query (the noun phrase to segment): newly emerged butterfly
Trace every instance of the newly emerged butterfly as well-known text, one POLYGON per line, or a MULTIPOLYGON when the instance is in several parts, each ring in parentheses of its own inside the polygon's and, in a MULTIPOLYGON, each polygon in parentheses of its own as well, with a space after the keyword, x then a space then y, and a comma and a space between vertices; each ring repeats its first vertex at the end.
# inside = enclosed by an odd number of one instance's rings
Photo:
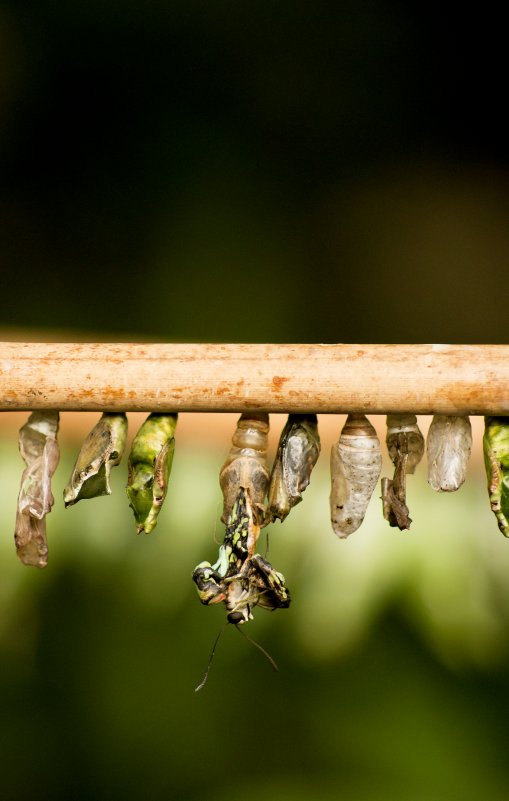
MULTIPOLYGON (((227 522, 224 541, 219 550, 219 557, 216 563, 202 562, 194 569, 192 577, 197 587, 200 600, 205 606, 223 602, 227 612, 227 622, 220 630, 215 640, 205 672, 195 691, 199 691, 205 686, 218 641, 227 624, 232 624, 241 633, 240 625, 253 619, 253 610, 257 605, 271 611, 280 608, 288 608, 291 600, 283 575, 275 570, 265 558, 254 552, 259 529, 252 515, 253 508, 249 501, 249 493, 241 486, 227 522)), ((270 655, 259 643, 244 635, 248 640, 265 655, 274 669, 279 669, 270 655)))
POLYGON ((375 429, 363 414, 349 414, 337 443, 332 446, 331 455, 331 491, 330 500, 332 529, 338 537, 344 538, 358 529, 363 521, 369 501, 380 476, 382 462, 381 447, 375 429))
POLYGON ((201 562, 192 573, 201 602, 207 605, 223 602, 226 608, 228 623, 244 623, 253 618, 252 609, 258 605, 268 609, 285 608, 290 605, 290 597, 283 575, 274 570, 268 561, 255 552, 261 526, 264 521, 264 502, 269 480, 267 465, 267 445, 269 426, 268 415, 264 413, 245 413, 239 418, 229 454, 220 472, 220 483, 223 493, 224 506, 222 518, 226 525, 224 540, 220 547, 218 560, 213 566, 208 562, 201 562))
POLYGON ((48 554, 45 517, 51 510, 54 500, 51 490, 51 479, 59 461, 59 450, 57 439, 60 414, 56 411, 34 411, 19 432, 19 447, 21 455, 27 466, 23 473, 18 500, 15 530, 15 543, 18 556, 24 564, 40 567, 47 566, 48 554))
POLYGON ((496 517, 500 531, 507 537, 509 533, 509 417, 503 416, 487 416, 485 420, 485 431, 483 439, 484 458, 488 481, 488 491, 492 510, 496 517))
POLYGON ((467 466, 470 455, 472 443, 471 425, 468 416, 457 416, 435 415, 430 426, 427 439, 428 482, 433 489, 440 492, 450 492, 455 491, 465 482, 467 466))
POLYGON ((136 521, 137 533, 150 533, 156 525, 159 512, 166 496, 172 464, 175 445, 174 436, 178 415, 170 413, 151 413, 141 426, 132 443, 128 464, 128 482, 126 490, 136 521))
POLYGON ((223 602, 226 608, 228 622, 236 624, 244 623, 253 618, 252 611, 257 605, 267 609, 286 608, 290 605, 290 595, 283 575, 273 569, 269 562, 258 554, 254 553, 259 529, 253 517, 253 509, 248 500, 248 495, 245 488, 241 488, 230 514, 226 528, 224 542, 220 547, 218 560, 213 566, 208 562, 201 562, 193 572, 193 579, 197 587, 200 600, 205 606, 223 602))
POLYGON ((290 414, 281 435, 275 461, 271 472, 266 519, 266 523, 273 522, 278 518, 283 522, 293 507, 302 500, 302 494, 310 482, 310 476, 320 453, 320 440, 318 432, 317 419, 316 414, 290 414))
POLYGON ((275 570, 269 562, 259 554, 255 553, 250 559, 245 562, 238 574, 230 577, 225 581, 227 589, 227 596, 228 622, 233 623, 244 623, 253 618, 252 611, 256 605, 270 611, 290 607, 291 599, 283 574, 275 570))
POLYGON ((70 480, 64 491, 64 499, 65 507, 74 504, 81 500, 112 494, 109 481, 111 469, 120 463, 125 447, 127 435, 127 417, 125 413, 113 413, 105 412, 85 440, 75 463, 70 480))

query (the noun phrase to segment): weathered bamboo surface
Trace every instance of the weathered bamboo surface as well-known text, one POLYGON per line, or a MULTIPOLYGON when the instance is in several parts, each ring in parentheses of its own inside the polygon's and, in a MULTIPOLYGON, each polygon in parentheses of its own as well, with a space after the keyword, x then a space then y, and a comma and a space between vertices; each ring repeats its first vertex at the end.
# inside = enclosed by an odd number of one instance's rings
POLYGON ((28 343, 0 342, 0 410, 27 410, 31 409, 152 411, 157 410, 216 412, 244 411, 342 413, 355 411, 374 414, 397 412, 460 414, 509 414, 509 345, 423 345, 285 344, 196 344, 28 343))

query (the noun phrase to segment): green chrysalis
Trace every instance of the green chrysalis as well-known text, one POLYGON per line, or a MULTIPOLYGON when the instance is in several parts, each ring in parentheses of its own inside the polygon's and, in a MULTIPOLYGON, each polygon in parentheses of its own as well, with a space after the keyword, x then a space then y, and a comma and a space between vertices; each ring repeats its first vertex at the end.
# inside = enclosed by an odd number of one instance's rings
POLYGON ((113 413, 105 412, 85 440, 75 463, 71 477, 67 486, 64 491, 64 502, 66 507, 76 503, 82 499, 87 499, 112 494, 109 481, 111 469, 120 463, 125 447, 127 435, 127 418, 125 413, 113 413))
POLYGON ((126 490, 135 518, 138 533, 150 533, 156 525, 159 512, 166 495, 173 458, 175 443, 174 435, 178 417, 177 413, 151 413, 139 430, 132 443, 128 464, 128 482, 126 490))
POLYGON ((483 439, 484 458, 488 481, 488 491, 492 510, 497 518, 499 529, 505 536, 509 536, 509 417, 499 416, 487 416, 485 420, 485 431, 483 439))

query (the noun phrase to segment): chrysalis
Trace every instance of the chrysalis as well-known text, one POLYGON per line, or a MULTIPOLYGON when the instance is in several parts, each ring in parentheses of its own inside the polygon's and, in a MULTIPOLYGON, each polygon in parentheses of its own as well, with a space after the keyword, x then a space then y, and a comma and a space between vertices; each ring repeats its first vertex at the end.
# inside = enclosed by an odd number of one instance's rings
POLYGON ((223 493, 224 503, 222 520, 226 525, 224 541, 220 547, 218 561, 213 566, 208 562, 201 562, 192 573, 201 602, 207 605, 223 602, 226 608, 228 622, 235 624, 244 623, 253 618, 252 611, 257 604, 267 609, 286 608, 290 605, 290 597, 283 575, 274 570, 270 564, 255 551, 261 525, 264 519, 264 501, 269 480, 267 465, 267 437, 269 428, 268 415, 264 413, 245 413, 239 418, 229 454, 220 472, 220 482, 223 493))
POLYGON ((497 518, 499 529, 505 536, 509 536, 509 417, 501 416, 491 416, 485 418, 485 430, 483 441, 484 458, 488 480, 488 491, 492 510, 497 518))
POLYGON ((178 415, 170 413, 152 413, 141 426, 132 443, 128 464, 128 482, 126 490, 135 518, 138 533, 150 533, 156 525, 159 512, 166 495, 173 458, 175 443, 174 436, 178 415))
POLYGON ((290 414, 281 435, 275 460, 272 470, 268 495, 268 504, 266 522, 274 522, 277 517, 283 522, 294 506, 302 500, 302 494, 310 482, 310 475, 320 453, 320 442, 317 424, 317 416, 313 414, 290 414))
POLYGON ((387 429, 386 442, 390 457, 395 467, 393 480, 386 478, 382 479, 382 498, 384 518, 388 521, 391 526, 404 530, 410 528, 411 520, 406 502, 406 474, 413 474, 424 453, 424 438, 417 424, 416 416, 412 414, 388 414, 387 419, 387 429))
POLYGON ((59 423, 59 412, 48 410, 46 411, 34 411, 19 432, 19 447, 21 455, 27 466, 22 475, 17 511, 15 533, 15 542, 18 556, 24 564, 40 567, 46 567, 48 557, 45 517, 51 510, 54 500, 51 490, 51 478, 58 464, 59 458, 59 449, 56 437, 59 423))
POLYGON ((232 439, 232 446, 220 473, 220 483, 224 500, 222 520, 226 525, 241 487, 246 491, 253 509, 253 515, 259 526, 264 516, 264 502, 269 482, 267 455, 269 423, 268 414, 264 413, 245 413, 238 419, 236 430, 232 439))
POLYGON ((331 476, 332 482, 330 500, 332 529, 337 536, 344 538, 358 529, 363 521, 369 501, 380 475, 382 462, 381 447, 374 428, 363 414, 349 414, 338 441, 332 446, 331 457, 331 476))
POLYGON ((467 466, 470 455, 472 443, 471 425, 468 416, 457 416, 435 415, 430 426, 427 439, 428 482, 433 489, 440 492, 449 492, 457 490, 465 481, 467 466))
POLYGON ((422 459, 424 452, 424 438, 418 426, 416 416, 412 414, 389 414, 387 417, 387 429, 386 442, 390 457, 394 465, 396 466, 398 445, 397 444, 399 434, 403 435, 405 440, 408 457, 406 463, 406 474, 414 474, 416 467, 422 459))
POLYGON ((397 527, 401 530, 409 529, 412 521, 409 515, 409 510, 406 504, 406 478, 408 457, 409 457, 407 440, 404 434, 399 434, 396 440, 395 457, 395 468, 393 480, 386 477, 382 478, 381 487, 384 519, 386 519, 392 527, 397 527))
POLYGON ((64 499, 65 507, 74 504, 81 500, 111 494, 111 490, 109 481, 111 469, 119 464, 125 447, 127 435, 127 418, 125 413, 113 413, 105 412, 85 440, 77 459, 69 482, 64 491, 64 499))

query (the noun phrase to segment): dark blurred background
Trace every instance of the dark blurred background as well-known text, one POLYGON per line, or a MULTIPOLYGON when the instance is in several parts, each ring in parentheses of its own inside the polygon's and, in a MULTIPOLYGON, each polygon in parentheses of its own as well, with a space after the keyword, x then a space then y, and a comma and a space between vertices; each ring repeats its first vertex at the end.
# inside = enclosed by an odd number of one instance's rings
MULTIPOLYGON (((507 81, 505 26, 488 4, 455 16, 438 4, 303 1, 252 2, 13 0, 0 5, 0 332, 3 338, 126 339, 167 341, 506 342, 509 191, 507 128, 503 119, 507 81)), ((171 496, 154 536, 136 539, 119 469, 115 496, 62 512, 60 498, 83 432, 62 416, 62 466, 55 477, 57 503, 50 519, 50 566, 40 574, 17 565, 11 540, 20 466, 15 426, 2 422, 0 582, 0 798, 110 798, 250 799, 381 799, 507 799, 509 555, 487 507, 478 450, 467 486, 454 498, 440 498, 416 476, 414 533, 401 537, 387 530, 376 507, 353 543, 336 543, 327 523, 327 445, 305 502, 271 542, 271 560, 286 574, 295 598, 291 610, 270 617, 259 611, 251 631, 281 663, 278 675, 233 631, 225 632, 208 687, 193 695, 223 614, 200 606, 188 576, 196 562, 213 557, 220 534, 217 476, 232 431, 224 427, 224 447, 209 439, 206 427, 182 437, 175 463, 171 496)))
POLYGON ((506 72, 500 25, 488 10, 449 15, 440 4, 302 1, 202 3, 186 0, 51 2, 4 2, 0 14, 0 114, 0 257, 6 297, 0 319, 7 326, 79 327, 168 340, 505 342, 505 319, 481 301, 501 278, 509 253, 507 139, 503 121, 506 72))

